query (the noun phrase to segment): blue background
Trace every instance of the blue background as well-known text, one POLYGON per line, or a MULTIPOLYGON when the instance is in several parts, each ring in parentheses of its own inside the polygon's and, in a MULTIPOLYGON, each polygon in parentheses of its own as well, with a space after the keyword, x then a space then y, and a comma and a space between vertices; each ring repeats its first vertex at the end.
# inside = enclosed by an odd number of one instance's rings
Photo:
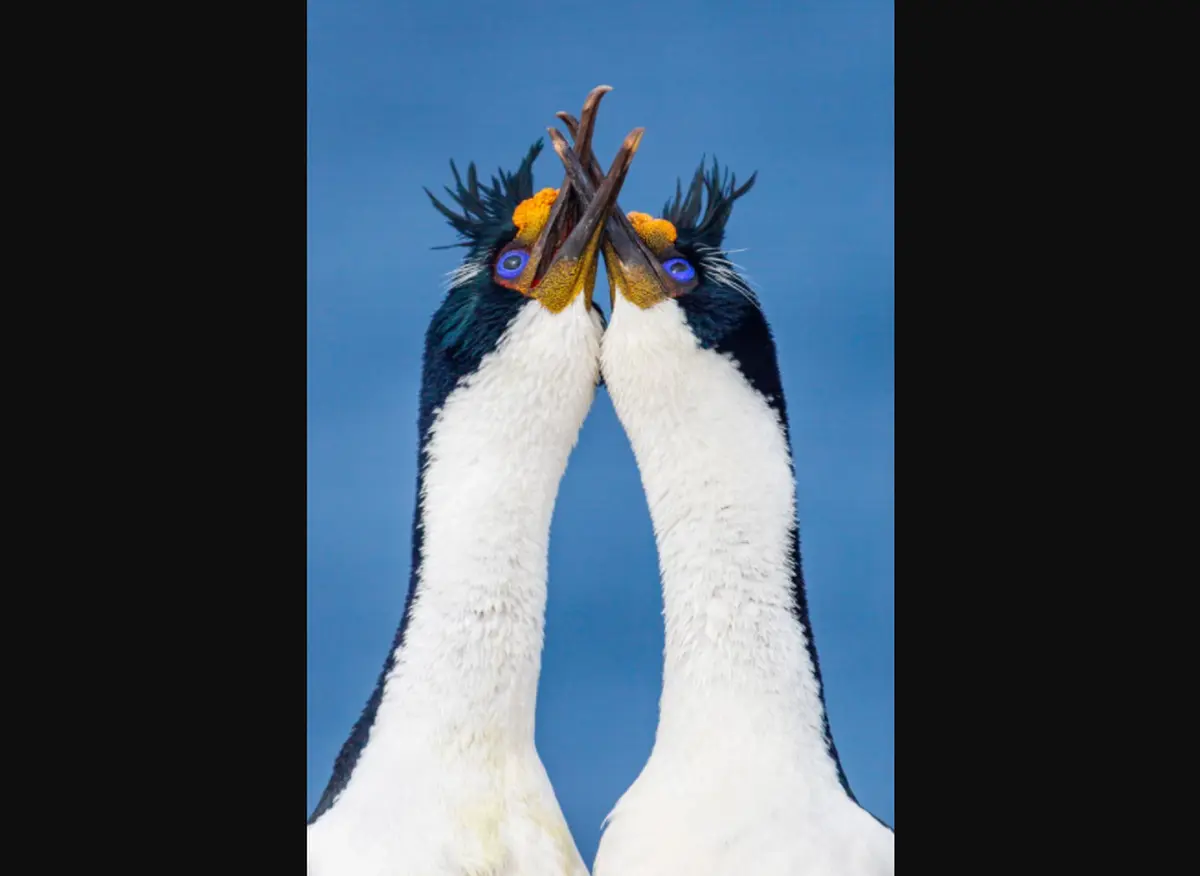
MULTIPOLYGON (((742 178, 759 170, 758 185, 735 208, 726 240, 758 289, 776 337, 792 423, 803 556, 832 726, 852 786, 865 807, 894 825, 894 459, 893 8, 890 2, 520 4, 461 2, 423 4, 354 0, 308 0, 308 634, 307 811, 311 811, 328 778, 334 757, 372 689, 402 610, 408 576, 416 458, 416 413, 422 334, 461 251, 430 251, 455 237, 421 192, 450 182, 448 160, 512 169, 560 108, 578 115, 583 98, 598 83, 613 85, 600 110, 594 148, 605 167, 627 131, 642 125, 647 131, 621 196, 623 208, 658 214, 679 176, 690 177, 703 153, 716 155, 742 178)), ((605 391, 599 391, 560 489, 550 540, 550 590, 537 728, 538 746, 581 851, 591 862, 604 816, 642 767, 652 745, 661 677, 661 602, 652 529, 633 457, 605 391)), ((534 171, 537 188, 561 184, 562 168, 548 144, 534 171)), ((596 299, 609 309, 602 274, 596 299)))

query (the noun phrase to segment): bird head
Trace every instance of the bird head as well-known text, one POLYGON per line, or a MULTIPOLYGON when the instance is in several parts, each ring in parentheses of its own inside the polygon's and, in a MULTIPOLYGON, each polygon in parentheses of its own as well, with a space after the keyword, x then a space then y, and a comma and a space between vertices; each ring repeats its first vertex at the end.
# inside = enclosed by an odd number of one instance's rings
MULTIPOLYGON (((603 230, 641 139, 642 129, 637 129, 628 136, 599 187, 584 199, 568 177, 558 189, 533 190, 532 164, 543 147, 541 139, 533 145, 516 173, 499 172, 490 186, 480 184, 474 164, 469 165, 465 185, 452 161, 456 189, 445 189, 462 212, 456 214, 427 191, 432 203, 459 233, 468 252, 463 265, 451 276, 451 288, 469 288, 478 293, 519 295, 535 300, 554 314, 563 311, 582 294, 590 308, 603 230)), ((581 114, 579 143, 589 149, 599 100, 611 88, 602 85, 590 93, 581 114)))
POLYGON ((619 236, 612 239, 604 250, 612 298, 620 297, 641 310, 649 309, 674 299, 688 310, 723 310, 731 315, 742 312, 747 306, 757 310, 759 304, 753 291, 722 249, 725 229, 735 201, 748 192, 755 182, 756 174, 740 187, 727 169, 723 175, 715 158, 709 172, 702 161, 686 191, 677 183, 675 198, 666 202, 660 218, 632 211, 626 218, 637 236, 636 246, 619 236))
MULTIPOLYGON (((678 181, 674 200, 666 202, 661 219, 638 211, 623 215, 617 210, 609 217, 602 243, 614 312, 619 297, 640 310, 648 310, 669 301, 677 301, 687 312, 691 326, 705 346, 714 346, 720 334, 736 330, 742 316, 752 311, 761 319, 761 309, 755 293, 722 248, 725 230, 734 202, 753 188, 756 173, 740 188, 727 169, 723 176, 715 158, 710 172, 702 161, 685 193, 678 181)), ((582 124, 566 113, 557 113, 577 142, 573 151, 558 132, 550 130, 554 146, 566 167, 568 178, 586 202, 601 174, 589 147, 581 141, 582 124)))

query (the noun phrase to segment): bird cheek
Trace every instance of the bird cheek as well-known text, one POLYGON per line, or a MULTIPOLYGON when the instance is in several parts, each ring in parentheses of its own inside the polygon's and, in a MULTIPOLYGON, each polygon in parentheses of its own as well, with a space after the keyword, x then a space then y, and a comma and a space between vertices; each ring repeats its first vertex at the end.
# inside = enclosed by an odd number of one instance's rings
POLYGON ((672 296, 671 291, 663 289, 657 279, 648 272, 635 266, 627 268, 623 273, 621 287, 622 296, 631 303, 642 309, 648 309, 672 296))
POLYGON ((534 297, 532 293, 532 283, 536 265, 531 260, 519 276, 510 278, 503 277, 497 272, 493 271, 493 280, 498 285, 528 297, 534 297))

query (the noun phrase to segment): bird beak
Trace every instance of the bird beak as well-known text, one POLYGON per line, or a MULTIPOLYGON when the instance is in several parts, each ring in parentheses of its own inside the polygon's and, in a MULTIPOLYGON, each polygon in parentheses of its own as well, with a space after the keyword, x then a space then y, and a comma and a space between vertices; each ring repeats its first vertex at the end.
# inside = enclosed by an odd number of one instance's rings
MULTIPOLYGON (((602 197, 597 201, 595 186, 589 186, 585 197, 574 184, 569 172, 550 211, 543 229, 532 247, 530 261, 531 274, 527 294, 537 299, 552 312, 562 311, 583 291, 589 309, 592 304, 598 261, 598 253, 606 215, 611 211, 641 137, 642 129, 637 129, 626 141, 613 164, 609 177, 598 180, 596 185, 603 189, 602 197)), ((603 95, 612 90, 610 86, 601 85, 591 91, 585 101, 575 140, 589 151, 595 124, 595 114, 603 95)), ((558 132, 550 131, 553 140, 558 132)))
MULTIPOLYGON (((636 128, 625 138, 607 174, 597 189, 582 171, 577 156, 559 132, 548 129, 553 145, 567 169, 567 181, 564 190, 568 188, 584 207, 581 216, 551 260, 541 279, 530 292, 552 310, 561 302, 559 310, 585 288, 589 307, 593 293, 601 242, 605 228, 644 132, 643 128, 636 128)), ((560 193, 555 208, 564 200, 560 193)))
MULTIPOLYGON (((618 292, 637 307, 648 308, 670 297, 676 287, 655 255, 642 240, 625 214, 616 203, 614 195, 611 212, 606 221, 603 249, 610 290, 610 303, 614 306, 618 292)), ((549 131, 556 150, 566 165, 569 182, 585 203, 596 196, 596 187, 601 181, 600 168, 591 149, 591 132, 587 118, 577 121, 567 113, 560 111, 557 115, 575 139, 574 153, 567 147, 565 139, 556 131, 549 131)))

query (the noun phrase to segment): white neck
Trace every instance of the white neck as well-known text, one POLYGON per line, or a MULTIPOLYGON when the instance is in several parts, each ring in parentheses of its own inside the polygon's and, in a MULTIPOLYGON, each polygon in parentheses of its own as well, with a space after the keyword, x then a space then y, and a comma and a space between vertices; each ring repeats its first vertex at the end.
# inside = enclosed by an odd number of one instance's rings
POLYGON ((402 646, 398 650, 370 736, 343 796, 376 775, 399 791, 412 761, 452 750, 455 762, 493 759, 498 750, 532 750, 537 686, 543 637, 549 528, 558 485, 595 392, 600 328, 579 301, 557 316, 532 301, 523 308, 496 349, 450 395, 436 418, 427 446, 421 502, 423 541, 418 587, 402 646))
POLYGON ((603 346, 602 369, 616 410, 631 441, 645 489, 657 539, 666 619, 664 683, 655 752, 656 759, 675 757, 692 764, 737 764, 739 769, 777 770, 785 763, 804 773, 808 786, 838 788, 837 767, 826 750, 823 728, 824 713, 804 629, 794 613, 792 537, 795 524, 795 491, 788 446, 778 416, 744 378, 731 359, 699 347, 674 301, 643 311, 618 300, 603 346))
POLYGON ((528 873, 534 876, 587 876, 534 745, 534 719, 543 630, 549 526, 559 483, 595 391, 600 325, 581 300, 556 316, 532 300, 521 309, 494 351, 484 357, 475 373, 459 382, 435 416, 423 460, 421 563, 403 642, 395 652, 366 741, 335 803, 308 827, 308 872, 314 876, 388 876, 392 874, 528 873))

